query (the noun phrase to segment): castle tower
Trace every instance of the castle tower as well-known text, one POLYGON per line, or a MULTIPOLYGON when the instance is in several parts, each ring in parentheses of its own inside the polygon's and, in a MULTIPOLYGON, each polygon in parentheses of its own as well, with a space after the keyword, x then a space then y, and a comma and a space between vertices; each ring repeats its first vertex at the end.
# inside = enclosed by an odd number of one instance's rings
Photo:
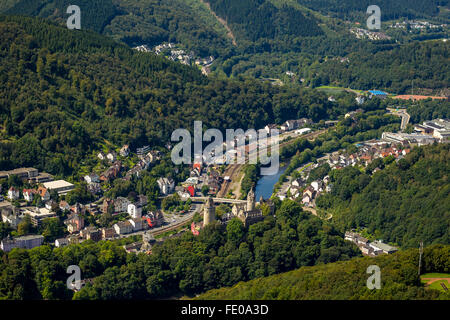
POLYGON ((204 205, 204 212, 203 225, 205 226, 215 221, 215 209, 212 197, 208 197, 208 198, 204 205))
POLYGON ((247 196, 247 211, 253 211, 255 207, 255 195, 253 191, 253 189, 252 187, 247 196))

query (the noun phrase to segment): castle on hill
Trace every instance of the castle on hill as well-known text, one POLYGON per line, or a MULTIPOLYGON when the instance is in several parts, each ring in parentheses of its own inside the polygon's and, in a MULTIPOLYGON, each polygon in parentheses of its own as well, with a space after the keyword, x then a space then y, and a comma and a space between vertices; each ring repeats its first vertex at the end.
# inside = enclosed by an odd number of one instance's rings
MULTIPOLYGON (((224 216, 219 222, 223 225, 225 225, 234 218, 236 217, 242 221, 245 227, 249 226, 264 219, 261 209, 256 209, 255 196, 253 189, 251 189, 248 194, 246 203, 234 204, 231 212, 224 216)), ((203 227, 215 221, 215 208, 213 198, 209 197, 204 205, 204 212, 203 227)))

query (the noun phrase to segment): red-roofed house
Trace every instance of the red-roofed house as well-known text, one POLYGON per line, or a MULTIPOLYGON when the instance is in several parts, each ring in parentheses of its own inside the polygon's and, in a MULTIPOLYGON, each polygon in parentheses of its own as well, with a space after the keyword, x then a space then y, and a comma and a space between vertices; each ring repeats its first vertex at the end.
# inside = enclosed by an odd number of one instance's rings
POLYGON ((187 187, 186 190, 190 195, 192 197, 196 196, 195 195, 195 188, 191 185, 187 187))
POLYGON ((38 195, 39 194, 43 201, 47 201, 50 200, 50 194, 48 190, 44 187, 40 186, 37 191, 38 195))
POLYGON ((23 189, 23 191, 22 191, 24 199, 29 202, 33 201, 33 196, 35 192, 34 190, 30 189, 23 189))

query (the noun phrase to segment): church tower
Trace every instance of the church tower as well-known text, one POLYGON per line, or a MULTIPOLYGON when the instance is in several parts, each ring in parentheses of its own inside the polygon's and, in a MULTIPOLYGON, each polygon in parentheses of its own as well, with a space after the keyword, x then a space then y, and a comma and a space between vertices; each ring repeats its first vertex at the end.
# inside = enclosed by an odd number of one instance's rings
POLYGON ((208 198, 204 205, 204 211, 203 226, 205 226, 215 221, 215 209, 212 197, 208 197, 208 198))
POLYGON ((253 191, 253 189, 252 187, 247 196, 247 211, 253 211, 255 208, 255 195, 253 191))

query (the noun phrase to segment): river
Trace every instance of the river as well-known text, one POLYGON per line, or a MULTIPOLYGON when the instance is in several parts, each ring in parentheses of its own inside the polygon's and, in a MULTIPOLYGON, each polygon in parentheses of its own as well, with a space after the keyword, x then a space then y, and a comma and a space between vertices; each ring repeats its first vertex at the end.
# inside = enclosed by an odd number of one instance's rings
POLYGON ((278 182, 280 176, 283 174, 287 167, 287 165, 280 167, 277 174, 273 175, 269 175, 263 176, 258 180, 255 190, 255 201, 259 201, 260 197, 262 196, 265 200, 270 198, 272 194, 274 185, 278 182))

